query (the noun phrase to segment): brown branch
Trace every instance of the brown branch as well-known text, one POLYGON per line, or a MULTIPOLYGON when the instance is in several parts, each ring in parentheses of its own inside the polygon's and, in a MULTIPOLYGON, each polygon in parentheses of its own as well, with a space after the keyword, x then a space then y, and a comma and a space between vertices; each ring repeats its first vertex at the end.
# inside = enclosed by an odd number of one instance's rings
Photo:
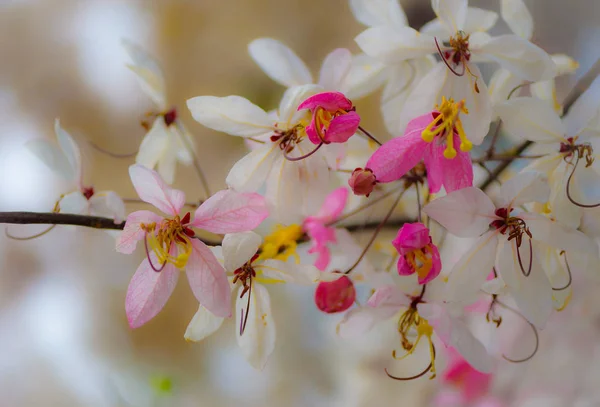
MULTIPOLYGON (((600 58, 596 62, 584 76, 579 80, 566 98, 564 104, 564 113, 566 114, 578 98, 585 92, 600 73, 600 58)), ((493 182, 497 180, 502 173, 510 166, 513 160, 507 160, 498 165, 480 186, 481 189, 485 191, 493 182)), ((531 141, 526 141, 518 145, 514 150, 514 154, 515 158, 525 151, 532 143, 531 141)))

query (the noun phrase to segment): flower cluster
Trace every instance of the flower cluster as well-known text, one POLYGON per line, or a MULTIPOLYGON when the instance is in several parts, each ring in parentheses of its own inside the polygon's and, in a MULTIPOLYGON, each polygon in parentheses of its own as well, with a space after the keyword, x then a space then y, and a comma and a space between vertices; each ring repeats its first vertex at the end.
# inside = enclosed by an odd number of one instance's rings
MULTIPOLYGON (((442 376, 440 386, 458 386, 459 404, 484 400, 493 375, 511 350, 472 329, 479 322, 498 329, 507 310, 522 317, 534 330, 536 339, 553 314, 566 308, 573 295, 571 282, 597 272, 600 229, 600 176, 594 149, 600 140, 600 78, 573 105, 563 106, 554 97, 554 77, 574 71, 577 63, 563 55, 551 56, 530 41, 534 25, 522 0, 502 1, 501 17, 513 33, 493 37, 488 32, 498 21, 498 13, 469 6, 466 0, 431 0, 437 18, 417 30, 410 27, 398 1, 350 0, 352 12, 367 28, 354 39, 363 53, 356 55, 338 48, 325 57, 317 83, 303 62, 293 51, 277 40, 264 38, 250 42, 249 54, 270 78, 287 87, 276 110, 268 111, 240 96, 196 96, 186 102, 192 117, 206 128, 244 139, 249 152, 232 166, 225 180, 226 189, 210 194, 192 140, 175 109, 166 104, 163 77, 157 63, 134 44, 124 43, 134 65, 129 66, 157 107, 144 123, 147 133, 128 172, 140 200, 160 211, 139 210, 126 215, 123 201, 113 192, 98 192, 83 184, 81 155, 75 141, 56 123, 57 144, 36 140, 27 146, 51 168, 73 183, 73 191, 60 196, 53 212, 109 217, 124 224, 115 244, 119 253, 131 254, 142 242, 144 258, 131 279, 124 304, 130 327, 139 328, 158 314, 175 288, 180 272, 184 272, 199 306, 185 333, 185 340, 199 341, 216 331, 226 319, 235 317, 235 336, 244 356, 254 368, 263 369, 274 349, 276 332, 269 292, 289 283, 314 286, 314 306, 327 314, 344 313, 336 329, 341 338, 365 334, 387 319, 396 323, 398 346, 391 350, 389 377, 400 380, 442 376), (355 102, 383 87, 381 114, 392 138, 383 144, 370 131, 355 102), (207 195, 200 204, 186 203, 184 192, 172 188, 178 162, 196 167, 207 195), (393 374, 394 366, 421 347, 427 347, 430 361, 421 372, 406 378, 393 374), (508 134, 522 140, 517 148, 498 153, 498 141, 508 134), (479 61, 498 64, 497 71, 487 85, 477 65, 479 61), (360 245, 351 233, 359 227, 370 234, 360 245), (443 375, 438 369, 445 354, 452 359, 443 375)), ((449 400, 440 394, 440 406, 449 400)))

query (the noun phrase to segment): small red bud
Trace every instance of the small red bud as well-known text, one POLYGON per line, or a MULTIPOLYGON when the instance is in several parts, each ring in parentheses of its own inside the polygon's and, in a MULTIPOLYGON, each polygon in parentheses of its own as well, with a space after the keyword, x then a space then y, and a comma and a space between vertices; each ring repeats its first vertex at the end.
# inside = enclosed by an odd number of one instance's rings
POLYGON ((345 311, 352 306, 356 297, 356 291, 351 279, 344 275, 335 281, 327 282, 320 282, 317 287, 315 293, 315 303, 318 309, 326 313, 336 313, 345 311))
POLYGON ((376 178, 374 174, 371 169, 356 168, 353 172, 348 182, 349 185, 355 195, 363 196, 363 195, 368 197, 373 190, 377 182, 376 178))

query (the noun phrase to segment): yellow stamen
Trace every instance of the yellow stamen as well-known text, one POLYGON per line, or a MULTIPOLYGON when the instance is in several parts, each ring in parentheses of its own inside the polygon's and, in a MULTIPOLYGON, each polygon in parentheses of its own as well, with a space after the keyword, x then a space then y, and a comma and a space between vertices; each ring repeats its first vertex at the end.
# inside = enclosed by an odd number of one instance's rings
POLYGON ((465 102, 463 99, 456 104, 452 98, 447 99, 443 96, 441 105, 436 105, 439 115, 423 130, 422 135, 423 140, 431 143, 436 136, 446 137, 446 148, 443 154, 446 159, 454 159, 458 153, 454 147, 454 133, 457 132, 460 142, 459 150, 466 152, 472 150, 472 144, 465 134, 459 115, 461 113, 468 114, 468 110, 465 106, 465 102))
POLYGON ((303 235, 303 231, 301 226, 295 224, 288 226, 277 225, 271 234, 265 237, 264 241, 260 249, 260 254, 259 258, 263 260, 268 259, 273 259, 285 261, 291 256, 293 256, 298 264, 300 259, 296 252, 297 242, 303 235))
POLYGON ((406 255, 406 259, 411 267, 417 274, 420 280, 425 279, 431 270, 433 265, 431 249, 429 245, 422 249, 418 249, 411 252, 406 255))
POLYGON ((179 215, 172 219, 164 219, 156 230, 156 223, 148 224, 141 224, 140 226, 146 233, 146 237, 149 248, 154 252, 160 265, 164 264, 167 262, 180 269, 184 268, 192 252, 192 246, 190 238, 185 233, 179 215), (175 248, 176 254, 174 255, 170 254, 173 243, 177 246, 175 248))
POLYGON ((412 307, 403 313, 398 322, 398 330, 402 338, 402 346, 406 352, 403 356, 399 357, 396 356, 396 350, 393 351, 392 356, 397 360, 401 360, 412 354, 415 350, 420 342, 421 338, 426 337, 429 344, 430 357, 431 361, 431 367, 429 370, 432 374, 431 379, 435 378, 436 374, 435 363, 435 352, 432 337, 434 330, 427 320, 419 316, 417 309, 412 307), (411 328, 417 329, 417 337, 412 343, 407 337, 408 333, 411 328))

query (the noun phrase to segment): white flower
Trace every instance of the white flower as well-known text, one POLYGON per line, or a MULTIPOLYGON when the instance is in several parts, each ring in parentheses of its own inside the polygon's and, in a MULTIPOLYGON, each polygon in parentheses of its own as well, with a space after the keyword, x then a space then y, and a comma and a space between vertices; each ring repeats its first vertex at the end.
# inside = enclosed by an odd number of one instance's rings
POLYGON ((534 141, 546 148, 548 154, 534 161, 526 168, 544 172, 548 177, 551 188, 549 208, 556 219, 576 228, 580 225, 581 217, 584 209, 580 204, 586 205, 600 202, 600 175, 597 170, 597 164, 591 163, 596 155, 593 150, 595 146, 600 147, 600 79, 597 79, 572 107, 568 115, 562 120, 555 110, 549 105, 536 98, 526 97, 513 98, 496 106, 496 111, 503 122, 504 130, 523 139, 534 141))
POLYGON ((536 326, 543 327, 550 315, 552 308, 552 289, 540 258, 538 241, 551 247, 564 250, 573 255, 596 253, 598 249, 594 242, 582 233, 567 226, 538 214, 522 211, 521 207, 528 202, 546 202, 551 191, 544 176, 537 172, 525 172, 508 181, 501 187, 496 206, 483 191, 473 187, 457 190, 428 204, 423 211, 457 237, 479 237, 473 247, 465 253, 450 271, 447 289, 447 300, 462 303, 469 303, 473 301, 490 273, 494 267, 524 316, 536 326))
POLYGON ((123 46, 134 63, 128 66, 136 75, 144 92, 152 99, 158 111, 150 113, 149 117, 153 118, 152 124, 147 126, 148 131, 141 144, 135 162, 151 169, 156 167, 158 172, 167 183, 171 184, 174 180, 177 160, 187 166, 193 162, 194 143, 189 133, 178 118, 176 109, 169 107, 166 97, 165 84, 163 74, 156 61, 149 56, 139 47, 127 41, 123 41, 123 46))
POLYGON ((279 41, 271 38, 260 38, 251 42, 248 47, 250 55, 266 74, 276 82, 289 88, 296 86, 314 84, 321 86, 324 90, 341 92, 351 99, 359 98, 373 92, 382 82, 378 73, 381 65, 372 59, 363 54, 353 56, 349 50, 342 48, 336 49, 326 56, 320 69, 318 80, 315 82, 311 73, 304 62, 288 47, 279 41))
POLYGON ((85 186, 83 182, 83 173, 80 149, 72 138, 60 125, 60 121, 56 118, 55 125, 55 133, 59 144, 45 140, 33 140, 26 143, 27 148, 54 172, 61 176, 72 185, 74 190, 61 196, 57 204, 59 212, 109 217, 114 219, 117 223, 122 221, 125 217, 125 209, 124 204, 120 197, 113 191, 95 191, 93 187, 85 186))
POLYGON ((388 63, 396 63, 437 53, 436 37, 445 60, 428 72, 412 90, 401 114, 399 131, 403 131, 409 121, 431 110, 443 95, 459 101, 463 99, 470 113, 463 119, 463 126, 470 139, 479 144, 487 133, 492 116, 491 105, 488 92, 479 69, 472 61, 477 60, 494 61, 524 79, 534 81, 554 78, 557 70, 550 57, 538 47, 516 35, 504 35, 492 38, 485 32, 495 24, 498 15, 489 11, 468 7, 467 0, 432 0, 432 7, 438 18, 425 26, 422 34, 407 26, 392 27, 388 26, 369 28, 355 39, 365 53, 388 63), (442 41, 448 41, 449 45, 444 45, 442 41))
POLYGON ((286 224, 299 223, 305 215, 315 213, 329 191, 329 172, 322 148, 308 157, 297 161, 291 161, 285 157, 296 158, 306 155, 315 149, 315 145, 308 140, 304 129, 309 120, 307 111, 297 112, 297 106, 310 95, 318 92, 319 87, 314 85, 303 85, 288 89, 284 94, 274 118, 262 109, 241 96, 216 97, 212 96, 201 96, 190 99, 187 104, 195 120, 209 128, 262 143, 234 165, 227 176, 226 182, 232 188, 240 192, 255 192, 266 183, 266 198, 270 208, 270 213, 278 222, 286 224))
MULTIPOLYGON (((338 334, 345 338, 353 337, 364 334, 372 329, 377 323, 393 318, 398 318, 398 331, 401 337, 401 342, 407 355, 412 354, 422 338, 429 342, 431 362, 430 373, 435 374, 435 359, 438 354, 434 350, 434 333, 445 346, 452 346, 476 369, 482 372, 491 372, 493 365, 493 361, 484 346, 471 332, 466 324, 462 319, 463 309, 443 302, 441 294, 444 288, 443 279, 436 279, 425 286, 421 286, 407 294, 397 285, 392 283, 378 287, 368 301, 366 306, 357 307, 349 311, 338 326, 338 334)), ((403 357, 394 350, 395 358, 403 357)))
MULTIPOLYGON (((321 274, 313 265, 300 265, 271 258, 263 258, 259 250, 263 239, 254 232, 226 234, 221 247, 212 249, 218 259, 223 262, 224 266, 236 292, 236 339, 244 356, 255 369, 263 368, 274 349, 276 333, 275 326, 271 311, 270 297, 265 285, 286 283, 311 284, 318 282, 321 274)), ((201 305, 184 333, 187 340, 198 341, 213 333, 221 326, 223 319, 212 314, 201 305)))

